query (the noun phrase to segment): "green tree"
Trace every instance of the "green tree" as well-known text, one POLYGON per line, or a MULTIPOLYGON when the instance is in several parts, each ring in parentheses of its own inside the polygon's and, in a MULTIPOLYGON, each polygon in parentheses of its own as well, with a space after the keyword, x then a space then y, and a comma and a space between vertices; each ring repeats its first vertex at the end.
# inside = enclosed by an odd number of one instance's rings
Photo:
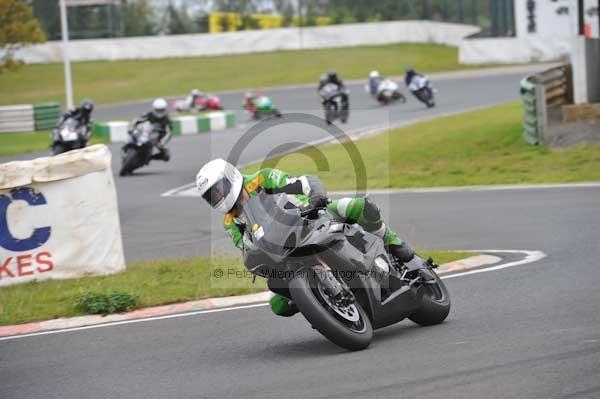
POLYGON ((43 29, 48 40, 60 40, 61 36, 61 29, 59 11, 58 0, 34 0, 31 2, 34 17, 38 19, 43 29))
POLYGON ((182 34, 189 33, 194 31, 194 25, 190 17, 186 6, 183 2, 178 10, 170 1, 167 10, 167 15, 168 21, 167 26, 167 30, 169 34, 182 34))
POLYGON ((45 42, 45 36, 39 23, 33 16, 31 7, 20 0, 0 0, 0 48, 4 48, 4 52, 0 54, 0 72, 16 69, 23 63, 14 59, 14 54, 19 48, 31 44, 45 42))
POLYGON ((153 10, 147 0, 122 0, 121 12, 124 36, 143 36, 155 34, 155 25, 153 19, 153 10))

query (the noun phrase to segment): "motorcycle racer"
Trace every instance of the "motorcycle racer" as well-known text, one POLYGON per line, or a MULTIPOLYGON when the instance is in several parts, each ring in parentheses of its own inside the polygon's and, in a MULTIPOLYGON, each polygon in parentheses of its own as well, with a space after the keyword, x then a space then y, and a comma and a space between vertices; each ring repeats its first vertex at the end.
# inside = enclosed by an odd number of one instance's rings
MULTIPOLYGON (((269 168, 263 168, 252 174, 243 174, 233 165, 222 159, 215 159, 204 165, 199 171, 196 178, 196 187, 203 199, 214 209, 224 214, 224 228, 237 248, 243 250, 243 237, 246 227, 240 208, 248 199, 261 193, 272 194, 285 193, 291 195, 299 204, 310 209, 327 207, 329 211, 345 223, 358 223, 367 231, 382 238, 388 252, 402 263, 409 262, 416 253, 383 222, 378 206, 366 197, 358 198, 344 198, 328 202, 326 189, 318 178, 310 175, 292 176, 281 170, 269 168)), ((290 316, 296 313, 297 309, 288 297, 269 281, 269 289, 276 294, 270 300, 272 311, 279 316, 290 316)))
POLYGON ((85 126, 86 130, 86 136, 88 139, 91 134, 91 125, 92 123, 91 116, 94 106, 92 100, 86 99, 81 102, 80 106, 70 110, 64 113, 61 117, 57 124, 56 128, 62 125, 65 120, 72 118, 78 121, 81 126, 85 126))
POLYGON ((374 70, 370 72, 369 76, 368 85, 369 91, 371 95, 376 96, 377 94, 378 89, 380 82, 386 78, 382 76, 381 76, 379 72, 376 70, 374 70))
POLYGON ((152 110, 144 114, 133 122, 129 130, 130 135, 136 125, 147 121, 153 124, 161 126, 159 140, 156 146, 159 152, 152 155, 152 159, 162 160, 166 162, 170 161, 170 153, 167 145, 171 138, 172 122, 169 116, 167 109, 168 106, 166 100, 159 98, 152 102, 152 110))

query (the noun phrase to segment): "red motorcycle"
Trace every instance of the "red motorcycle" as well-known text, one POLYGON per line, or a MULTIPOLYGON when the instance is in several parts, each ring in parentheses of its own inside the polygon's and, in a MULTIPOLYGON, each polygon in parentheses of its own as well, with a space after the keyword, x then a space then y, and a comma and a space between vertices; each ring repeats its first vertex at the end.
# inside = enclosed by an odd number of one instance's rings
POLYGON ((184 99, 177 99, 172 101, 171 106, 174 109, 179 112, 204 111, 219 110, 223 110, 220 100, 217 96, 213 95, 205 95, 192 100, 191 95, 184 99))

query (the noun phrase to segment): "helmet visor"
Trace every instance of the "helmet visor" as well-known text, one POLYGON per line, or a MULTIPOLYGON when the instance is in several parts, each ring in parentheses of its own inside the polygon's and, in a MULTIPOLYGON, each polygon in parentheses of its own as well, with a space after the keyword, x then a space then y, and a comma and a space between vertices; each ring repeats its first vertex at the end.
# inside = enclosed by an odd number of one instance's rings
POLYGON ((230 181, 225 176, 218 181, 208 190, 201 196, 214 208, 218 207, 231 191, 232 185, 230 181))

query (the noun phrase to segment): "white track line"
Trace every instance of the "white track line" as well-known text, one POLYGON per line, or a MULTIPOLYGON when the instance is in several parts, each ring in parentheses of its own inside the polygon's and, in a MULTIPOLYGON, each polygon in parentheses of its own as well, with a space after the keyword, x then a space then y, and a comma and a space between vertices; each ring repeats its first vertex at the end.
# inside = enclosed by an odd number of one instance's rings
POLYGON ((441 279, 449 279, 468 275, 489 272, 522 265, 535 262, 544 258, 548 255, 541 251, 515 250, 479 250, 477 251, 469 251, 467 252, 488 253, 522 253, 527 254, 525 258, 521 260, 483 268, 474 270, 450 274, 446 276, 442 276, 441 279))
MULTIPOLYGON (((93 329, 152 321, 170 319, 187 317, 205 314, 254 308, 268 306, 268 303, 258 303, 247 305, 203 310, 159 316, 137 319, 111 322, 104 324, 76 327, 17 335, 4 337, 0 337, 0 341, 4 341, 37 336, 79 331, 93 329)), ((442 276, 441 279, 448 279, 481 273, 489 272, 522 265, 532 263, 542 259, 547 256, 544 252, 535 250, 469 250, 463 252, 486 253, 516 253, 525 254, 525 258, 521 260, 475 270, 463 272, 442 276)))
POLYGON ((101 324, 53 330, 4 337, 0 337, 0 341, 43 335, 48 335, 60 333, 86 330, 127 324, 176 318, 187 317, 202 314, 221 312, 267 306, 269 303, 257 303, 257 304, 229 307, 225 308, 211 309, 196 311, 144 318, 112 322, 101 324))

